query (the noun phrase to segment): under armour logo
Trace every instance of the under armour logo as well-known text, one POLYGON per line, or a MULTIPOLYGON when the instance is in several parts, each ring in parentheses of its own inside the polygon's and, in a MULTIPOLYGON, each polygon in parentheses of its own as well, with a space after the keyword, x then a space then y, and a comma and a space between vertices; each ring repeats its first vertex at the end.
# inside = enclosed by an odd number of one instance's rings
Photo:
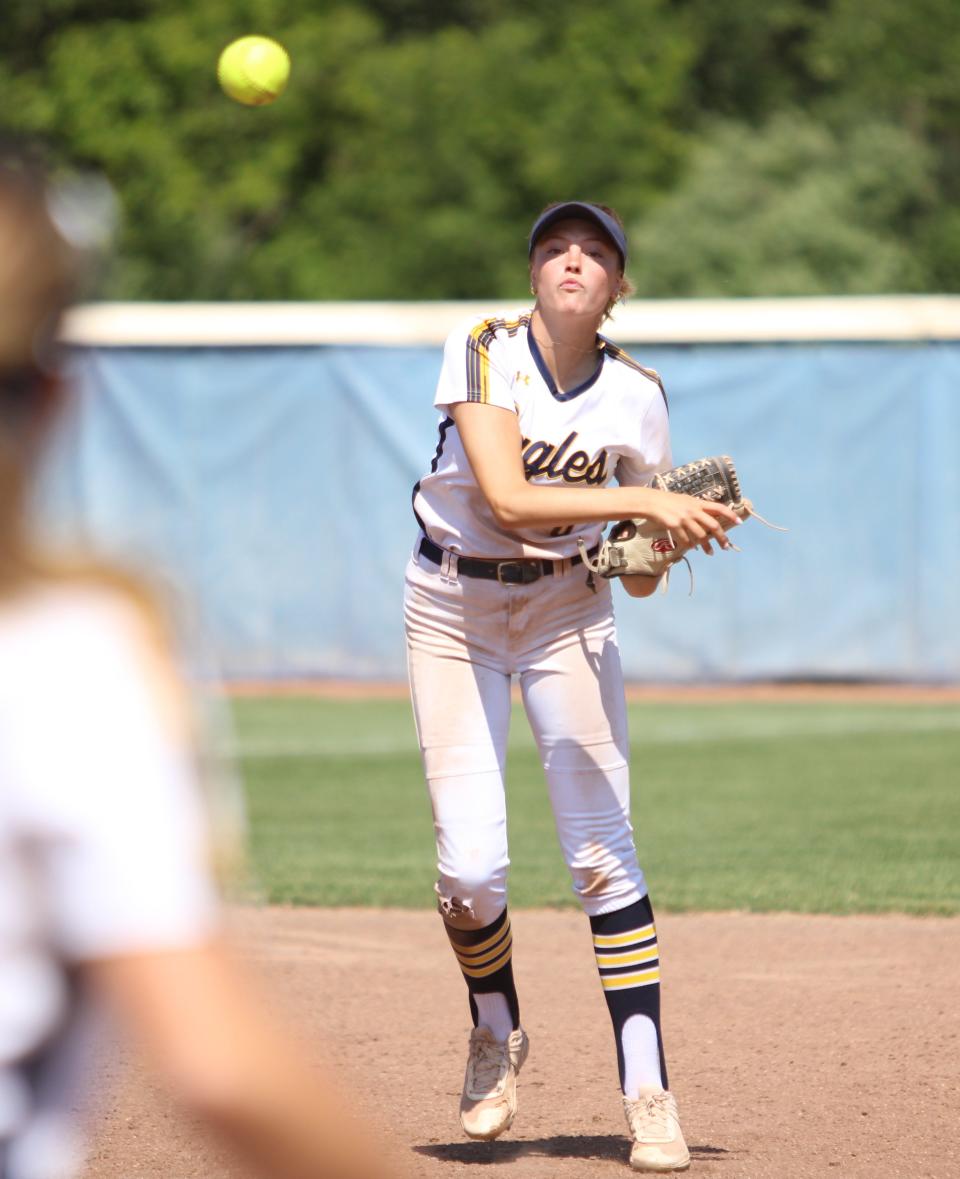
POLYGON ((676 546, 670 537, 661 537, 653 540, 652 545, 653 551, 657 553, 668 553, 674 551, 676 546))
POLYGON ((518 370, 515 375, 514 380, 514 384, 522 382, 524 385, 529 386, 530 380, 530 375, 522 372, 518 370))

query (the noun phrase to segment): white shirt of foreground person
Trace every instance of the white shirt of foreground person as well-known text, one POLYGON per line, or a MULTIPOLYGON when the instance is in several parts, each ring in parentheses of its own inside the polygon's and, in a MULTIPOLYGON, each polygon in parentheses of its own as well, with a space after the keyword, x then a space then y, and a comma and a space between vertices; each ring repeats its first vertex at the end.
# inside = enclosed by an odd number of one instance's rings
POLYGON ((74 1174, 82 1162, 81 1104, 96 1090, 94 1047, 103 1033, 103 1019, 81 983, 81 964, 122 955, 186 948, 208 942, 219 926, 218 905, 208 866, 208 838, 191 753, 160 705, 142 613, 118 593, 64 582, 0 603, 0 1179, 58 1179, 74 1174))

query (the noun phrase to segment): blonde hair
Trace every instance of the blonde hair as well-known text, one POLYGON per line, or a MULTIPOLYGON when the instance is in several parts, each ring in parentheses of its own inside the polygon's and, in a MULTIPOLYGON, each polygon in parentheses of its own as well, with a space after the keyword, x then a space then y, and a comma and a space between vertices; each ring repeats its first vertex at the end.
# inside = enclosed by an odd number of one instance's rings
POLYGON ((74 293, 78 270, 76 253, 57 230, 50 212, 47 176, 36 154, 25 148, 0 142, 0 377, 47 368, 52 362, 61 315, 74 293))
POLYGON ((87 558, 54 557, 40 551, 30 531, 27 514, 27 497, 36 464, 62 399, 58 337, 64 313, 76 293, 80 272, 80 254, 59 231, 51 211, 52 185, 39 151, 30 144, 0 139, 0 597, 43 579, 98 584, 138 603, 150 624, 158 633, 164 629, 153 591, 148 591, 137 577, 87 558))
POLYGON ((54 377, 56 341, 63 312, 72 296, 78 271, 75 253, 57 230, 49 211, 47 175, 35 151, 16 142, 0 142, 0 593, 29 572, 32 561, 24 514, 27 488, 41 440, 46 433, 57 395, 54 377))
POLYGON ((59 231, 51 211, 52 187, 48 171, 36 146, 0 137, 0 597, 35 582, 46 580, 96 583, 137 603, 157 635, 164 629, 153 591, 148 591, 135 576, 84 557, 78 559, 42 553, 32 535, 27 516, 27 497, 35 468, 62 399, 58 338, 64 313, 74 297, 80 276, 80 254, 59 231))

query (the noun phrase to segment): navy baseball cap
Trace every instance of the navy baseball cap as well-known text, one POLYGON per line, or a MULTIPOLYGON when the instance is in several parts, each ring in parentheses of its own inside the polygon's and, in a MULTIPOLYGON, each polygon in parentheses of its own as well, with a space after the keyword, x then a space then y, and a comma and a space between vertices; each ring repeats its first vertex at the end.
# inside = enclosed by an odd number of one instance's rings
POLYGON ((566 202, 546 210, 537 218, 530 232, 529 241, 528 256, 532 255, 536 242, 549 227, 559 221, 572 218, 589 220, 598 225, 611 240, 620 254, 623 267, 626 268, 627 254, 627 245, 624 231, 615 218, 598 206, 587 202, 566 202))

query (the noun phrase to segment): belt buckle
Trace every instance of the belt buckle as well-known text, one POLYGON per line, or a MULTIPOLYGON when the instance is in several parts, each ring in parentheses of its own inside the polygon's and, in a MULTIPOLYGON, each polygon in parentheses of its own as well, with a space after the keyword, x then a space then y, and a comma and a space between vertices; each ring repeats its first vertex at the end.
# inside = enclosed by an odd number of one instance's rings
POLYGON ((498 581, 501 585, 528 584, 538 580, 542 574, 542 570, 529 561, 518 560, 498 561, 496 572, 498 581), (516 576, 504 576, 504 569, 516 570, 516 576))

